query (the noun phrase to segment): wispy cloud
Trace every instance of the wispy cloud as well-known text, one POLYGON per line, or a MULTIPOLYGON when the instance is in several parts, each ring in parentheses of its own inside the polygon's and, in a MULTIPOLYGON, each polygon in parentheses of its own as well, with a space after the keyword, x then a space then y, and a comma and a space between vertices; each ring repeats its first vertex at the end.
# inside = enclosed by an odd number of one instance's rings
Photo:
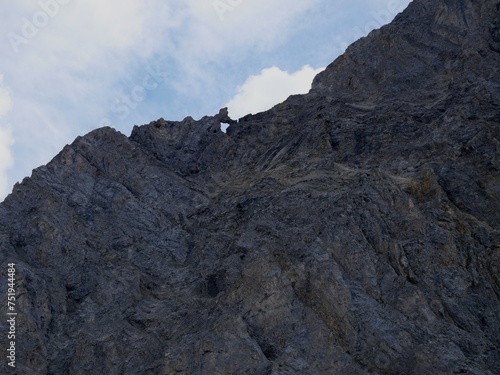
POLYGON ((153 6, 130 0, 113 0, 105 1, 47 0, 6 6, 0 18, 0 34, 4 36, 0 41, 0 69, 5 75, 5 82, 13 89, 11 98, 16 107, 3 119, 12 125, 9 132, 2 132, 4 150, 11 142, 6 137, 17 139, 13 149, 16 155, 15 166, 10 172, 9 184, 23 178, 34 168, 45 163, 76 136, 87 132, 99 125, 99 120, 106 117, 121 86, 125 86, 135 79, 135 71, 149 60, 159 49, 167 29, 177 22, 169 22, 171 7, 166 3, 155 1, 153 6), (16 35, 22 43, 12 45, 12 35, 16 35), (53 4, 51 9, 40 4, 53 4), (154 22, 157 17, 161 22, 154 22))
POLYGON ((292 2, 284 0, 243 0, 233 1, 229 0, 211 1, 200 0, 190 2, 190 12, 192 19, 189 28, 188 39, 201 37, 199 45, 201 54, 208 51, 219 53, 223 52, 229 53, 239 46, 244 47, 250 44, 259 49, 270 48, 284 39, 293 30, 295 18, 316 5, 320 0, 313 0, 306 2, 292 2), (224 12, 218 11, 217 4, 224 4, 228 5, 224 12))
POLYGON ((289 96, 293 94, 303 94, 309 92, 313 78, 325 68, 314 69, 307 65, 298 71, 291 73, 283 71, 277 67, 273 67, 264 69, 258 75, 254 75, 248 78, 245 83, 238 87, 236 95, 226 104, 233 118, 239 118, 250 113, 254 113, 266 110, 283 101, 289 96))
POLYGON ((12 109, 12 103, 9 92, 3 85, 3 76, 0 74, 0 196, 5 196, 8 192, 8 181, 9 181, 7 173, 13 164, 13 156, 11 151, 11 147, 14 142, 11 129, 3 124, 2 120, 6 114, 12 109))
POLYGON ((12 166, 14 161, 13 156, 11 150, 11 146, 13 145, 14 141, 12 134, 11 129, 6 127, 0 126, 0 197, 6 196, 10 191, 9 180, 7 172, 12 166))

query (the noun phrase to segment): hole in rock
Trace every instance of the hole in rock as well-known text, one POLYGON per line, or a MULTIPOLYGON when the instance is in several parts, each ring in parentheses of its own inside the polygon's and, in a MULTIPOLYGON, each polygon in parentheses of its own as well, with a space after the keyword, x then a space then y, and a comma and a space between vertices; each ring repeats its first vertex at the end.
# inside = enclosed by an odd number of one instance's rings
POLYGON ((227 132, 227 128, 231 125, 230 124, 221 122, 220 124, 220 128, 222 132, 226 133, 227 132))

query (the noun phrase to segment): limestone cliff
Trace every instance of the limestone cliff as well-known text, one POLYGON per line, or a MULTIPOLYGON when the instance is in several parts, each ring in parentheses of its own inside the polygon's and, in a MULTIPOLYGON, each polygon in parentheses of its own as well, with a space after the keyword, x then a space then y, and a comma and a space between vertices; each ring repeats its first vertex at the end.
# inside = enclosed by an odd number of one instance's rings
MULTIPOLYGON (((173 122, 161 119, 134 129, 130 138, 110 128, 97 129, 67 146, 48 165, 38 168, 0 204, 1 286, 5 291, 7 263, 16 262, 18 299, 17 366, 13 372, 2 359, 1 374, 415 374, 500 374, 500 3, 496 0, 415 0, 392 23, 358 41, 314 80, 310 94, 291 97, 268 111, 232 121, 224 110, 214 116, 173 122), (226 133, 220 132, 220 121, 232 122, 226 133)), ((7 319, 1 319, 1 332, 8 331, 7 319)), ((1 334, 2 349, 7 339, 1 334)))

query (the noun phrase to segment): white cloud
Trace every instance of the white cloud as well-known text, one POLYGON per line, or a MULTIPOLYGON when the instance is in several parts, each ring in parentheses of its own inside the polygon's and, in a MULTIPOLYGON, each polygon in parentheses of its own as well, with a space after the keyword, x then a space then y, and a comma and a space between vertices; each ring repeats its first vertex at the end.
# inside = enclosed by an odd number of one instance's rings
POLYGON ((304 94, 309 91, 313 78, 325 68, 314 69, 307 64, 300 70, 293 73, 289 73, 276 67, 267 68, 262 70, 260 74, 249 77, 244 84, 238 87, 236 95, 225 105, 229 108, 230 115, 234 118, 239 118, 249 113, 255 113, 266 110, 283 101, 291 95, 296 94, 304 94))
POLYGON ((291 2, 287 0, 193 0, 188 2, 189 8, 184 10, 186 14, 186 21, 182 28, 182 32, 172 47, 172 56, 181 68, 182 81, 178 90, 202 95, 208 89, 215 86, 219 83, 217 78, 207 72, 207 67, 211 65, 218 66, 222 60, 235 62, 244 66, 249 50, 254 54, 258 54, 264 51, 269 51, 284 42, 295 30, 296 25, 295 21, 309 9, 321 0, 310 0, 306 2, 291 2))
POLYGON ((199 47, 202 53, 206 51, 215 52, 225 52, 242 44, 246 45, 250 44, 258 48, 268 48, 283 40, 294 27, 293 21, 298 16, 317 4, 320 0, 312 0, 305 2, 291 2, 286 0, 196 0, 189 3, 190 7, 192 20, 188 37, 200 40, 199 47))
POLYGON ((5 127, 0 127, 0 201, 9 193, 10 189, 9 179, 7 174, 8 170, 12 167, 14 161, 13 156, 11 151, 11 147, 14 142, 11 130, 5 127))
POLYGON ((0 39, 0 67, 17 106, 4 117, 3 122, 11 124, 9 131, 2 127, 2 177, 12 161, 7 152, 14 138, 16 155, 14 168, 10 170, 9 185, 29 174, 32 169, 48 162, 66 143, 98 126, 101 119, 107 115, 114 93, 131 82, 131 88, 136 85, 134 73, 148 62, 151 56, 161 48, 165 29, 172 27, 169 2, 153 1, 147 4, 133 0, 86 1, 68 0, 44 0, 9 4, 0 15, 0 34, 7 37, 0 39), (14 34, 24 42, 13 45, 8 36, 14 34), (52 4, 51 10, 39 4, 52 4))
POLYGON ((10 111, 12 107, 12 102, 9 91, 3 85, 3 75, 0 74, 0 119, 10 111))
MULTIPOLYGON (((11 129, 2 125, 0 121, 0 199, 1 201, 9 190, 9 181, 7 171, 13 166, 13 158, 11 150, 11 146, 13 145, 14 141, 12 134, 11 129)), ((8 90, 3 85, 3 76, 0 74, 0 120, 9 112, 12 107, 12 102, 8 90)))

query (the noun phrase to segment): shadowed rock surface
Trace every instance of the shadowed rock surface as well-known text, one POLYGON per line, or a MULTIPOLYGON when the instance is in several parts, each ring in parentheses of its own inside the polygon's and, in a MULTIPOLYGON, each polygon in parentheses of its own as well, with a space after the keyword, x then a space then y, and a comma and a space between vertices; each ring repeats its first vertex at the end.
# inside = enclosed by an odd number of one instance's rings
MULTIPOLYGON (((8 261, 17 263, 17 368, 13 372, 2 359, 1 374, 415 374, 500 374, 500 2, 489 0, 416 0, 390 24, 358 41, 316 78, 309 94, 291 97, 268 111, 232 121, 224 109, 216 116, 172 122, 162 119, 134 129, 129 138, 110 128, 97 129, 64 148, 48 165, 38 168, 0 204, 0 262, 4 277, 8 261), (220 122, 231 123, 226 134, 220 131, 220 122)), ((6 289, 6 277, 1 278, 2 291, 6 289)), ((5 318, 0 328, 7 333, 5 318)))

